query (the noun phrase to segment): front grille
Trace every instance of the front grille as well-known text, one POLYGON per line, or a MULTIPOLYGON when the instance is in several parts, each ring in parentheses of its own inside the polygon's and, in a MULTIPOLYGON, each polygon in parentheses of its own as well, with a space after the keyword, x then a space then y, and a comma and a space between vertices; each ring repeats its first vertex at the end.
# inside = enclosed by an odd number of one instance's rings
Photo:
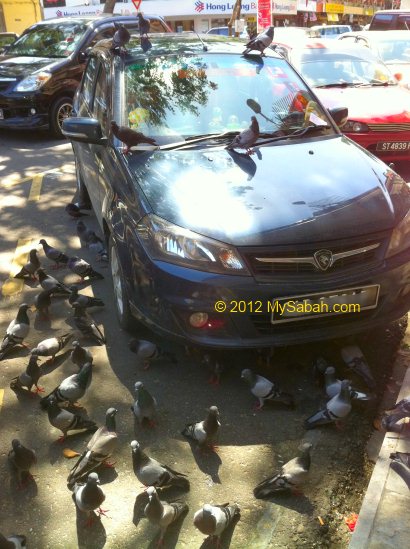
POLYGON ((410 123, 390 123, 376 124, 370 123, 372 124, 367 124, 370 130, 370 131, 379 132, 400 132, 405 131, 410 132, 410 123))

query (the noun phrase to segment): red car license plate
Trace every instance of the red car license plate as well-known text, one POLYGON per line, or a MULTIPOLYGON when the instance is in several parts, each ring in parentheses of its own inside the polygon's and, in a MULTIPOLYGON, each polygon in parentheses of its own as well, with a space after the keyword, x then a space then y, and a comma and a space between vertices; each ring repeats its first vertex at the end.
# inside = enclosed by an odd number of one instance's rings
POLYGON ((391 151, 406 151, 410 150, 410 142, 378 142, 377 145, 376 150, 379 151, 386 151, 384 152, 391 151))

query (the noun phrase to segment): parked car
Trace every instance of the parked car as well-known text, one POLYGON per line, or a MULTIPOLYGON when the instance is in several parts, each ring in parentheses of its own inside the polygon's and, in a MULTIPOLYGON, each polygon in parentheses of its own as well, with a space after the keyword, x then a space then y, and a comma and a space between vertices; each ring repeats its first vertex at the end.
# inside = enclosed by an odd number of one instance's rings
POLYGON ((311 38, 320 38, 320 32, 312 28, 304 27, 298 27, 288 26, 286 27, 275 27, 274 32, 274 37, 276 41, 294 42, 304 40, 311 38))
POLYGON ((344 34, 338 38, 345 43, 353 43, 367 47, 378 57, 382 60, 399 81, 403 85, 410 87, 410 32, 398 31, 375 31, 371 32, 355 32, 344 34))
MULTIPOLYGON (((229 27, 227 26, 224 26, 220 27, 215 27, 210 29, 205 33, 208 34, 218 35, 225 36, 229 36, 229 27)), ((241 38, 249 39, 249 36, 246 30, 243 30, 239 35, 240 39, 241 38)), ((233 27, 232 31, 232 35, 235 36, 235 30, 233 27)))
MULTIPOLYGON (((85 65, 87 49, 102 39, 112 38, 116 29, 115 24, 122 24, 131 29, 138 29, 138 18, 133 16, 92 16, 88 17, 71 17, 46 20, 29 27, 7 50, 0 58, 0 128, 14 129, 49 128, 55 137, 61 137, 61 122, 71 113, 73 96, 80 81, 85 65)), ((171 32, 162 18, 155 16, 146 16, 151 22, 150 32, 171 32)))
POLYGON ((369 27, 370 32, 380 30, 384 31, 389 30, 410 30, 410 9, 392 9, 388 10, 380 10, 375 13, 372 18, 369 27))
POLYGON ((319 25, 310 27, 313 30, 317 30, 320 34, 321 38, 332 39, 336 39, 340 35, 346 32, 351 32, 353 28, 349 25, 319 25))
POLYGON ((282 52, 314 89, 323 104, 330 108, 341 106, 347 107, 349 112, 348 121, 340 128, 344 133, 360 145, 386 162, 410 160, 410 91, 398 85, 397 81, 386 66, 366 48, 352 44, 346 44, 342 41, 324 41, 299 47, 285 47, 282 43, 277 51, 282 52))
POLYGON ((90 200, 107 243, 117 311, 121 326, 128 328, 133 316, 162 336, 213 349, 267 347, 349 335, 396 320, 409 310, 410 212, 410 188, 391 168, 341 134, 335 122, 343 124, 347 109, 327 110, 285 58, 268 49, 263 57, 256 53, 243 56, 243 45, 227 38, 190 34, 156 35, 148 56, 141 50, 139 37, 131 38, 127 56, 117 56, 100 44, 93 49, 73 105, 78 116, 63 120, 63 133, 73 142, 80 201, 90 200), (257 140, 241 150, 231 142, 250 125, 252 116, 258 120, 257 140), (136 145, 127 153, 129 138, 111 122, 136 129, 156 142, 136 145), (336 314, 336 308, 359 303, 362 312, 336 314), (312 314, 312 306, 323 307, 322 314, 312 314), (296 308, 280 312, 291 303, 296 308))
POLYGON ((5 48, 11 44, 18 38, 18 34, 17 34, 13 32, 0 32, 0 55, 4 50, 5 48))

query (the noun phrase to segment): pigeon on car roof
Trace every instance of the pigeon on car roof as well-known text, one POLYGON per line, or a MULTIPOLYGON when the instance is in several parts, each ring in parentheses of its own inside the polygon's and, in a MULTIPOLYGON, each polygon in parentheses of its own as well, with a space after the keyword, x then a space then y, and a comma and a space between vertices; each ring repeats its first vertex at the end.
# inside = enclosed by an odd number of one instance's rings
POLYGON ((271 44, 273 39, 274 33, 274 28, 275 27, 271 26, 267 29, 266 29, 254 38, 249 41, 246 45, 246 49, 244 50, 243 55, 247 54, 254 50, 259 51, 263 55, 264 50, 271 44))

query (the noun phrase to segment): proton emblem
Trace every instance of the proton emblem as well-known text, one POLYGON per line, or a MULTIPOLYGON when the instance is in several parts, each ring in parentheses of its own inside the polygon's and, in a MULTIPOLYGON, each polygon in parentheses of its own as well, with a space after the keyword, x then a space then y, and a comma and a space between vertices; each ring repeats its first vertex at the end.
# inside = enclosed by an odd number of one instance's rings
POLYGON ((323 249, 316 251, 313 256, 314 258, 315 264, 321 271, 325 271, 330 268, 333 264, 333 255, 331 251, 326 249, 323 249))

